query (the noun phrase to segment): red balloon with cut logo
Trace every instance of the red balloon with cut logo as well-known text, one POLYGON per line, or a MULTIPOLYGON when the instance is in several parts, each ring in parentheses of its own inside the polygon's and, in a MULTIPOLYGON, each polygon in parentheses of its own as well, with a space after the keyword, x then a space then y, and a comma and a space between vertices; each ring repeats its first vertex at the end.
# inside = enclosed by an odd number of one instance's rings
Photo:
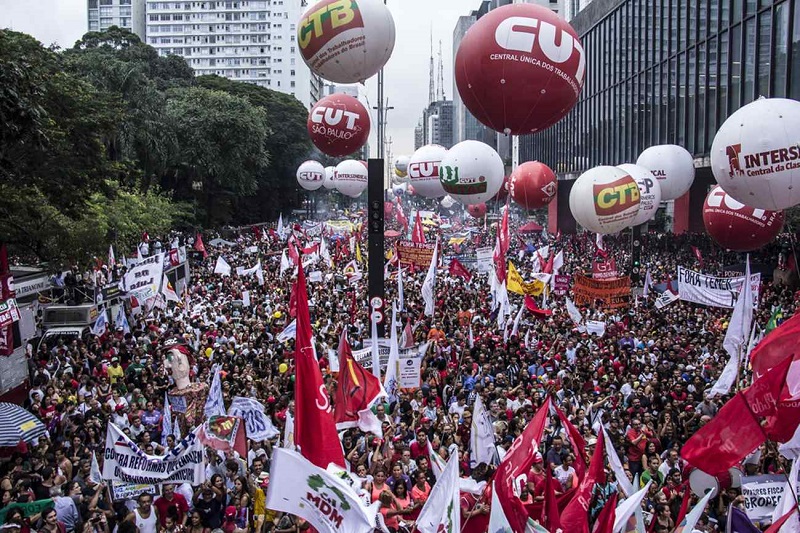
POLYGON ((527 209, 535 209, 547 206, 556 195, 557 187, 557 178, 553 171, 546 165, 537 161, 522 163, 512 174, 509 181, 509 192, 514 202, 527 209))
POLYGON ((729 195, 719 186, 715 186, 706 197, 703 208, 703 220, 707 231, 718 244, 724 248, 739 252, 745 252, 760 249, 774 239, 781 231, 783 227, 785 216, 783 211, 772 211, 755 208, 742 204, 729 195))
POLYGON ((371 122, 366 108, 357 98, 341 93, 337 93, 319 100, 311 109, 307 123, 307 128, 313 144, 322 152, 333 157, 342 157, 354 153, 364 146, 369 136, 371 122))
POLYGON ((548 8, 533 4, 511 4, 493 10, 480 18, 467 32, 458 49, 454 65, 457 88, 465 105, 480 122, 499 132, 518 135, 540 131, 553 125, 566 115, 577 101, 585 79, 586 61, 584 50, 574 29, 564 20, 548 8))
POLYGON ((478 203, 480 204, 468 205, 467 210, 472 217, 477 219, 485 216, 487 212, 487 207, 485 203, 478 203))

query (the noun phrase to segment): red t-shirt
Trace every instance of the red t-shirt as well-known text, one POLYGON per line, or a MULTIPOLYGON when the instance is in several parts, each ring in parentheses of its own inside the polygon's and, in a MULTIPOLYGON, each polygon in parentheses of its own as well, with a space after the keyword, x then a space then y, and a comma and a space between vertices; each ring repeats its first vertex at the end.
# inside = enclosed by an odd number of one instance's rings
POLYGON ((158 511, 159 523, 163 528, 166 524, 166 517, 170 508, 177 508, 177 521, 182 522, 184 517, 189 509, 186 499, 180 493, 173 493, 172 499, 168 500, 162 496, 155 500, 154 505, 158 511))

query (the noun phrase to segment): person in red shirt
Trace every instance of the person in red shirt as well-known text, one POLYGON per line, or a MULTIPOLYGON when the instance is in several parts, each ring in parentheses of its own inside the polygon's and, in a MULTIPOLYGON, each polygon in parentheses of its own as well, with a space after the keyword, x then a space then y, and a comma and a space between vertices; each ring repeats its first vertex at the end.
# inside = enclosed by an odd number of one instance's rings
POLYGON ((428 442, 427 435, 424 429, 421 428, 417 430, 417 440, 411 443, 410 448, 412 459, 416 460, 418 457, 423 456, 428 457, 428 442))
POLYGON ((634 475, 638 473, 641 474, 643 471, 641 460, 646 448, 649 436, 653 435, 647 428, 642 426, 642 421, 638 418, 634 418, 631 424, 631 428, 626 433, 625 438, 627 449, 626 454, 628 458, 629 468, 634 475))
POLYGON ((167 514, 170 508, 174 508, 177 512, 177 523, 181 525, 186 525, 189 507, 188 503, 182 495, 174 491, 174 485, 170 484, 163 484, 162 496, 155 500, 154 505, 157 511, 159 522, 161 527, 165 527, 167 514))

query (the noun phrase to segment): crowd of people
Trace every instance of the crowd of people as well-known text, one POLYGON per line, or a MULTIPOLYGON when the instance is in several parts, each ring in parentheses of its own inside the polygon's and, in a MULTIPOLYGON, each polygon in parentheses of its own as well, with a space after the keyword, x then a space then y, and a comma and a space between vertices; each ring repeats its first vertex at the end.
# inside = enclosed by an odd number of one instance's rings
MULTIPOLYGON (((272 448, 285 445, 285 421, 294 414, 294 341, 278 339, 289 322, 292 269, 281 273, 280 263, 286 240, 266 228, 253 233, 249 228, 226 236, 231 244, 210 245, 211 234, 203 235, 209 258, 192 265, 185 303, 143 309, 129 318, 130 332, 112 325, 103 335, 42 346, 32 354, 32 386, 24 406, 47 424, 48 436, 18 448, 0 467, 2 529, 10 533, 36 531, 51 533, 283 533, 314 530, 305 520, 266 508, 272 448), (258 398, 281 435, 264 442, 248 441, 247 456, 208 449, 205 484, 164 484, 130 497, 114 497, 112 481, 92 479, 93 455, 102 465, 106 426, 112 422, 149 454, 163 454, 176 440, 163 432, 164 398, 172 383, 165 367, 164 339, 183 336, 193 352, 192 381, 210 383, 212 366, 220 364, 224 401, 240 396, 258 398), (258 257, 263 264, 264 284, 253 276, 213 274, 215 259, 222 254, 229 265, 251 267, 258 257), (247 290, 250 306, 241 303, 247 290)), ((530 473, 517 486, 520 499, 533 509, 542 502, 549 468, 560 497, 577 487, 576 458, 588 463, 603 425, 631 482, 653 482, 642 504, 650 532, 671 533, 687 493, 682 444, 717 413, 726 398, 707 394, 729 358, 721 345, 731 310, 677 302, 658 310, 653 304, 657 293, 633 299, 630 309, 608 309, 600 302, 581 309, 585 318, 606 321, 602 338, 578 328, 566 311, 564 296, 550 295, 546 303, 553 315, 541 318, 524 313, 517 335, 503 336, 490 303, 488 274, 475 273, 469 282, 442 269, 437 280, 434 317, 425 316, 421 292, 425 269, 407 270, 400 322, 411 326, 415 344, 429 343, 422 364, 421 384, 373 407, 384 434, 366 434, 354 427, 339 434, 349 469, 365 480, 364 489, 372 501, 380 501, 384 527, 390 531, 409 531, 437 480, 428 445, 443 460, 457 453, 462 477, 489 482, 497 465, 469 461, 474 402, 480 398, 493 425, 500 460, 548 397, 586 440, 585 456, 580 459, 561 417, 552 412, 530 473)), ((344 328, 356 350, 371 336, 365 278, 351 285, 341 271, 354 256, 347 245, 336 247, 330 240, 333 265, 321 260, 309 269, 321 272, 321 280, 309 284, 311 320, 323 378, 332 402, 337 382, 331 367, 344 328)), ((658 284, 673 279, 679 265, 698 268, 692 245, 702 252, 707 273, 718 274, 744 258, 716 247, 706 236, 649 233, 644 236, 642 263, 658 284)), ((593 235, 535 235, 512 239, 510 254, 524 278, 537 258, 523 250, 548 244, 564 255, 563 275, 588 271, 597 250, 593 235)), ((755 322, 763 329, 777 307, 787 319, 800 303, 794 288, 763 280, 755 322)), ((462 492, 461 509, 463 531, 487 531, 491 492, 462 492)), ((723 531, 729 504, 742 505, 738 489, 728 488, 712 499, 696 529, 703 532, 723 531)), ((748 474, 786 472, 788 462, 770 441, 748 457, 741 468, 748 474)), ((480 236, 484 246, 495 241, 480 223, 455 251, 445 231, 432 227, 427 239, 441 238, 443 255, 470 256, 480 236)), ((604 247, 626 274, 630 260, 629 236, 606 237, 604 247)), ((594 487, 589 513, 592 521, 619 486, 609 468, 607 482, 594 487)), ((785 234, 779 241, 751 255, 751 262, 774 265, 789 237, 785 234)), ((386 302, 397 300, 396 265, 390 265, 386 302)), ((749 384, 750 376, 745 367, 735 388, 749 384)), ((512 319, 523 297, 511 294, 512 319)), ((292 229, 299 241, 320 239, 292 229)))

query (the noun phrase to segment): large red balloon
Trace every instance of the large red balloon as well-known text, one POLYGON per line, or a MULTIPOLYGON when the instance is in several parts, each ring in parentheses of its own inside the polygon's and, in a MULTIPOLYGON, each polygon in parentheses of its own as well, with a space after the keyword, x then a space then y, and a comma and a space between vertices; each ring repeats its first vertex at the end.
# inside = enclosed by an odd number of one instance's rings
POLYGON ((703 208, 703 219, 707 231, 718 244, 724 248, 739 252, 745 252, 759 249, 766 245, 780 233, 784 223, 784 212, 759 209, 744 205, 725 193, 721 187, 715 186, 706 197, 703 208))
POLYGON ((481 204, 468 205, 467 208, 468 213, 473 217, 477 219, 485 216, 487 211, 487 207, 485 203, 479 203, 481 204))
POLYGON ((370 119, 367 109, 355 98, 345 94, 337 93, 319 100, 312 108, 307 121, 307 128, 313 143, 319 150, 328 155, 335 157, 342 157, 358 151, 367 141, 370 130, 370 119))
POLYGON ((518 135, 539 131, 553 125, 566 115, 577 101, 584 82, 586 63, 584 50, 574 29, 565 21, 549 9, 535 4, 511 4, 493 10, 482 17, 468 30, 459 47, 455 61, 455 77, 458 90, 465 105, 478 120, 496 131, 518 135))
POLYGON ((509 181, 509 192, 513 200, 526 209, 535 209, 545 207, 555 197, 557 190, 557 177, 549 167, 537 161, 522 163, 512 174, 509 181))

